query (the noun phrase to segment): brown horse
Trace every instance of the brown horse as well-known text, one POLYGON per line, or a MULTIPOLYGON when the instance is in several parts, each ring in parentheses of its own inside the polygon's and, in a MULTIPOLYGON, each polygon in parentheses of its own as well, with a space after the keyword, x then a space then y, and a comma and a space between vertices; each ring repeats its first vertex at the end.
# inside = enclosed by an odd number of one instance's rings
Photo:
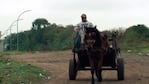
POLYGON ((84 48, 86 51, 87 55, 89 59, 89 63, 91 67, 92 80, 91 82, 92 84, 96 83, 94 81, 94 72, 96 72, 96 75, 98 79, 98 81, 101 81, 102 79, 101 72, 101 68, 103 61, 105 50, 105 49, 107 45, 105 42, 106 42, 102 35, 101 34, 96 28, 96 27, 92 28, 85 28, 85 33, 84 44, 84 48))

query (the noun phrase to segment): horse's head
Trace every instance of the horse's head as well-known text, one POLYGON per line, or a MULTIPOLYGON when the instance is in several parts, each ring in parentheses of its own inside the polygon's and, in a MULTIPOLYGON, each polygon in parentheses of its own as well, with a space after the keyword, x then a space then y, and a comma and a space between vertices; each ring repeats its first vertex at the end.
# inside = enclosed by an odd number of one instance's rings
POLYGON ((89 48, 88 49, 90 48, 99 47, 101 43, 100 37, 100 33, 99 32, 96 28, 96 26, 94 27, 86 27, 85 30, 85 36, 84 40, 85 48, 89 48))

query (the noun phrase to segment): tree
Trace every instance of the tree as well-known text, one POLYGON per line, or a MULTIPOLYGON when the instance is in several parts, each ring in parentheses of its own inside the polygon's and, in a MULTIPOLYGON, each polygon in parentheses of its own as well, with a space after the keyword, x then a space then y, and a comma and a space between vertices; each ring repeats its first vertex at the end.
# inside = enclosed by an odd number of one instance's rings
POLYGON ((49 24, 48 20, 47 20, 43 18, 39 18, 35 20, 32 24, 32 28, 36 30, 47 27, 49 24))

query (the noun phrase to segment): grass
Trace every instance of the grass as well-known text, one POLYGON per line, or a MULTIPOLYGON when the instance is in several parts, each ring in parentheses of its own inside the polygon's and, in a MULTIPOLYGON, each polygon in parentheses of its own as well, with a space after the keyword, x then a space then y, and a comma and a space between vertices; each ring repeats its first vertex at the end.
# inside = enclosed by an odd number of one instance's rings
POLYGON ((46 80, 50 79, 50 73, 37 67, 30 65, 17 62, 12 61, 0 60, 0 84, 32 84, 39 81, 46 80))
POLYGON ((3 51, 5 52, 0 52, 0 56, 3 56, 8 55, 6 56, 11 55, 20 55, 28 52, 16 51, 3 51))
POLYGON ((130 50, 132 54, 133 53, 138 53, 149 54, 149 43, 134 43, 133 45, 126 43, 128 44, 124 44, 120 45, 121 51, 124 52, 128 52, 128 50, 130 50))

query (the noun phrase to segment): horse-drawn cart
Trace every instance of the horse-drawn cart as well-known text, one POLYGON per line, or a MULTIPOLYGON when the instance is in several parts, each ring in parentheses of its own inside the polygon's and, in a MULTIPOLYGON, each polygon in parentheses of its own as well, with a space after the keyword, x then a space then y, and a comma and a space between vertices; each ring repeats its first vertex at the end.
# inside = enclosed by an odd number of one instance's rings
MULTIPOLYGON (((124 62, 123 58, 120 57, 120 50, 117 46, 117 40, 116 35, 117 37, 116 33, 113 33, 112 36, 112 38, 107 40, 109 41, 107 42, 111 42, 111 45, 109 46, 105 49, 103 51, 104 55, 103 53, 103 58, 102 65, 100 69, 96 69, 94 68, 96 67, 91 67, 90 59, 87 53, 89 52, 85 50, 81 51, 77 51, 73 50, 73 59, 70 59, 69 64, 69 79, 71 80, 75 80, 77 75, 77 72, 80 70, 90 70, 95 69, 96 75, 97 78, 100 82, 102 79, 102 70, 117 70, 118 81, 119 80, 124 80, 124 62)), ((92 78, 92 84, 94 84, 94 78, 92 78)), ((102 52, 97 52, 100 53, 102 52)))

